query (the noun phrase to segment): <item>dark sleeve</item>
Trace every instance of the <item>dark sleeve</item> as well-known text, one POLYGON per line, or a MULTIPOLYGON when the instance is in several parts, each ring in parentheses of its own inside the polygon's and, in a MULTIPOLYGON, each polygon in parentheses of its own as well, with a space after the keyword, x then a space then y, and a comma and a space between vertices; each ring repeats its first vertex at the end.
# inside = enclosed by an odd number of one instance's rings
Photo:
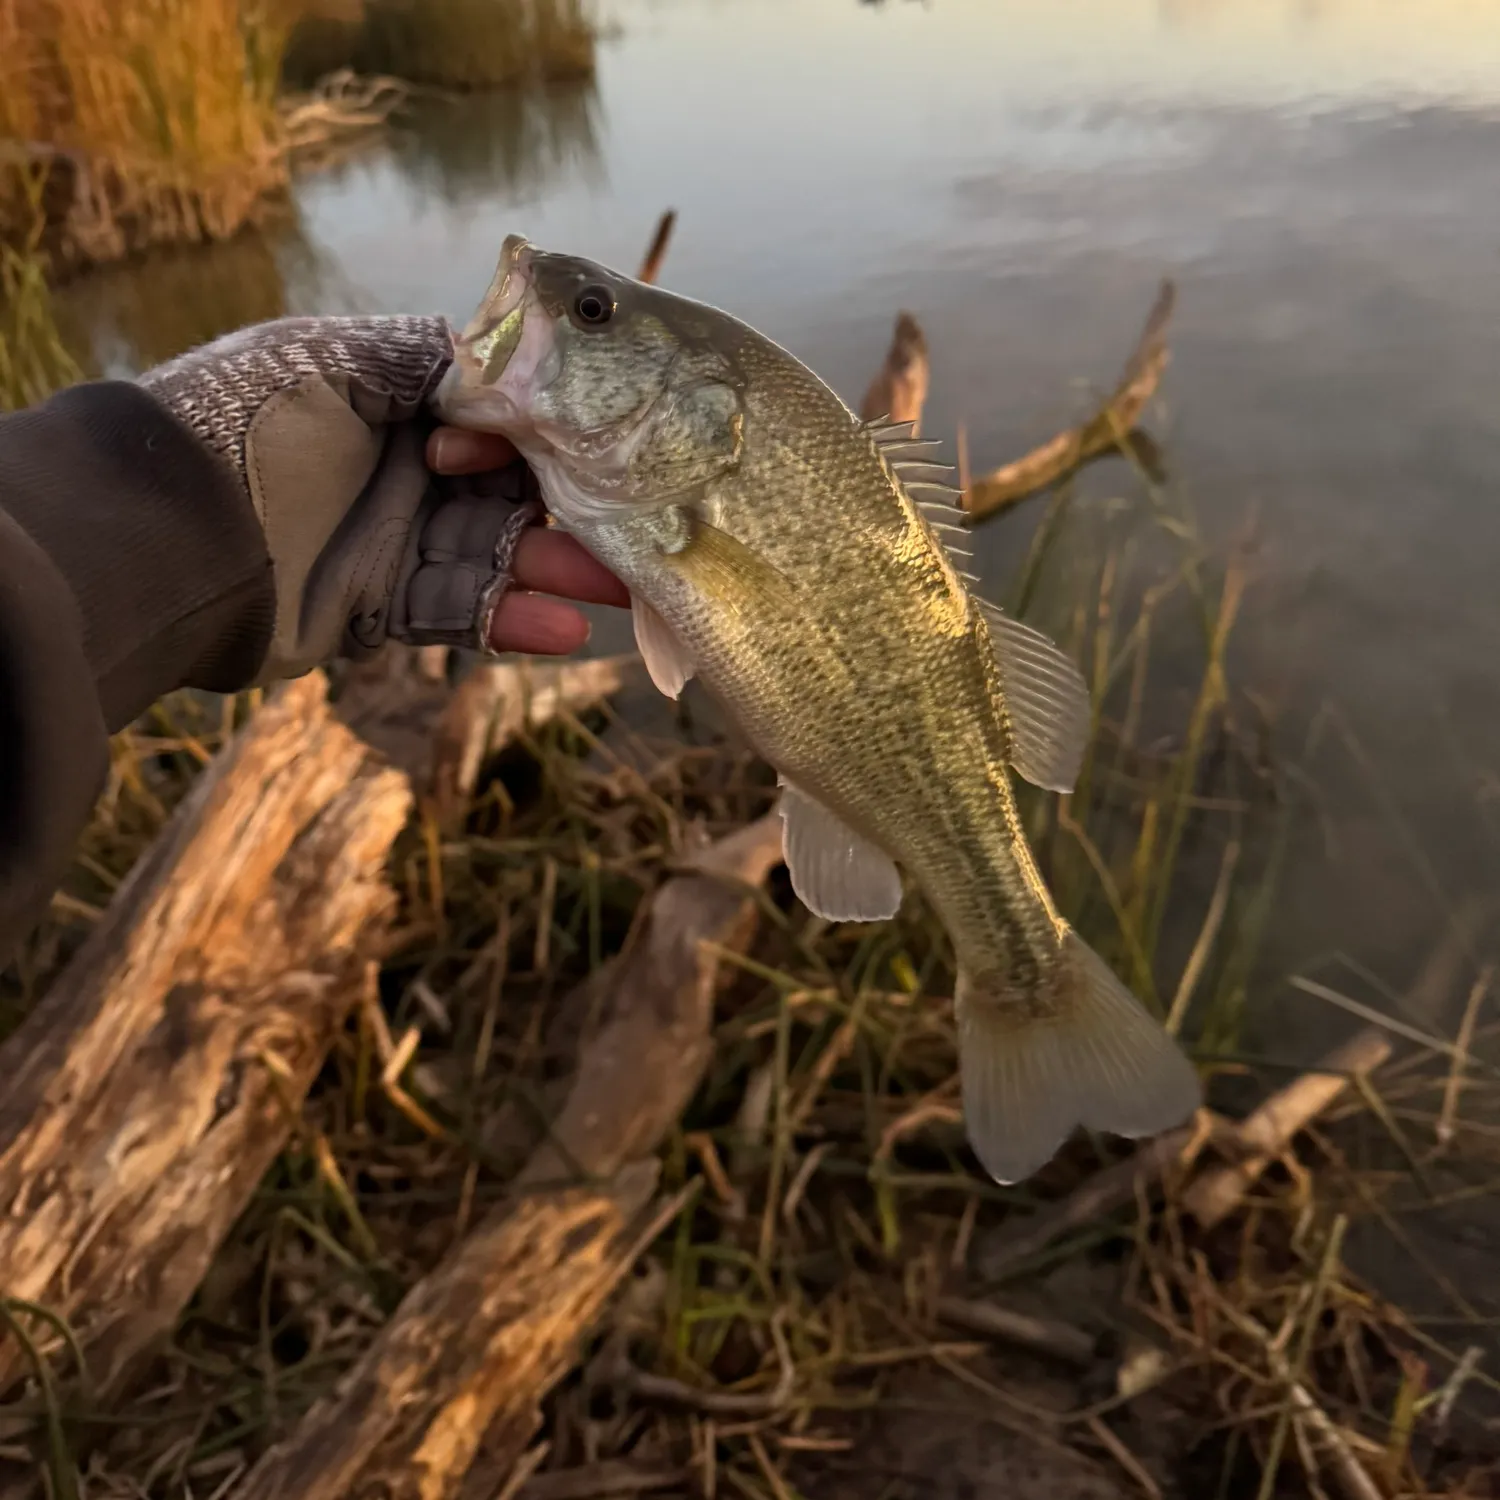
POLYGON ((249 500, 228 468, 139 387, 121 381, 78 385, 38 407, 0 417, 0 964, 7 962, 66 870, 108 766, 107 738, 165 693, 183 685, 230 692, 253 680, 269 644, 274 614, 271 563, 249 500))

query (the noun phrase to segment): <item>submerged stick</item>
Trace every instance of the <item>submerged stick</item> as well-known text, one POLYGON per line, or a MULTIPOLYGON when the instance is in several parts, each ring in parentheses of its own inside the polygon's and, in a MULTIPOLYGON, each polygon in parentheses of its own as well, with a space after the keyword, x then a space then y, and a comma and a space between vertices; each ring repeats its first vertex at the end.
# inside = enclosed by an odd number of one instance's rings
POLYGON ((668 209, 662 214, 636 278, 640 282, 655 285, 675 227, 676 209, 668 209))
MULTIPOLYGON (((174 1325, 222 1240, 294 1127, 300 1102, 361 991, 363 973, 394 908, 383 867, 411 806, 409 785, 331 715, 321 672, 284 687, 212 764, 130 876, 84 947, 0 1053, 0 1293, 47 1309, 72 1330, 98 1394, 116 1387, 139 1353, 174 1325)), ((18 1340, 0 1332, 0 1390, 27 1368, 18 1340)), ((35 1325, 33 1336, 59 1346, 51 1330, 35 1325)))
POLYGON ((1375 1027, 1363 1030, 1327 1055, 1316 1071, 1301 1075, 1265 1101, 1235 1131, 1236 1144, 1247 1152, 1246 1159, 1208 1171, 1191 1185, 1182 1198, 1182 1208, 1205 1229, 1212 1229, 1237 1208, 1253 1185, 1287 1148, 1296 1134, 1328 1108, 1354 1079, 1374 1071, 1390 1057, 1391 1045, 1387 1036, 1375 1027))
POLYGON ((903 310, 897 314, 889 347, 883 363, 867 390, 860 408, 861 419, 866 422, 883 420, 896 424, 911 424, 913 437, 918 436, 930 379, 928 348, 922 329, 910 312, 903 310))
MULTIPOLYGON (((1146 436, 1132 431, 1156 390, 1170 358, 1165 334, 1175 302, 1175 283, 1164 280, 1135 349, 1127 361, 1114 392, 1088 420, 1061 433, 1019 459, 973 481, 961 499, 971 524, 986 520, 1055 483, 1084 464, 1127 443, 1134 447, 1146 436)), ((1155 452, 1147 438, 1139 455, 1144 461, 1155 452)))

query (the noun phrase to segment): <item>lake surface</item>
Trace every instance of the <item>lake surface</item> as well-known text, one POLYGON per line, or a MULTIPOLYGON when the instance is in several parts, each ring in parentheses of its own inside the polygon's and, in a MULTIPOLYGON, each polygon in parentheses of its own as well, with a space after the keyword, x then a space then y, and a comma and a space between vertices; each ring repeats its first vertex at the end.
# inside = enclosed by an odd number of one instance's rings
MULTIPOLYGON (((1321 706, 1335 706, 1367 751, 1381 790, 1332 742, 1313 763, 1326 815, 1297 830, 1268 965, 1279 973, 1339 948, 1402 987, 1461 895, 1500 884, 1500 4, 1492 0, 779 0, 614 0, 595 85, 423 109, 407 130, 300 184, 295 225, 273 235, 100 275, 74 289, 71 306, 108 368, 130 368, 235 324, 287 310, 438 310, 462 322, 485 287, 506 232, 633 269, 661 209, 680 211, 664 279, 676 289, 730 307, 794 350, 854 401, 881 358, 896 308, 912 308, 927 330, 934 367, 926 430, 948 438, 965 421, 976 471, 1017 456, 1087 409, 1086 391, 1112 382, 1164 274, 1180 287, 1161 417, 1151 423, 1209 532, 1228 540, 1255 510, 1260 534, 1235 667, 1283 723, 1290 749, 1321 706)), ((1282 1056, 1312 1056, 1330 1021, 1297 996, 1297 1023, 1276 1042, 1282 1056)), ((1003 583, 1017 547, 1005 524, 977 535, 985 582, 1003 583)), ((1085 476, 1092 491, 1133 486, 1116 463, 1085 476)))

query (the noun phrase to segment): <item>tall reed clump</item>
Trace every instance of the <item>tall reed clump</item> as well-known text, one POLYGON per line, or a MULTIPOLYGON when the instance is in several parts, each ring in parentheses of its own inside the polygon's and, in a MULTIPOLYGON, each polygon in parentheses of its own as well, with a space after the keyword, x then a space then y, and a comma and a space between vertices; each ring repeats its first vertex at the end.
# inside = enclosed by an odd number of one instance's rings
POLYGON ((37 201, 43 184, 40 173, 17 182, 23 202, 31 205, 33 229, 20 245, 0 243, 0 411, 12 410, 39 400, 77 378, 80 373, 60 337, 43 261, 35 245, 42 226, 37 201))
POLYGON ((531 81, 564 81, 590 77, 594 71, 596 32, 584 0, 367 0, 354 63, 357 72, 393 73, 414 82, 475 89, 531 81))
POLYGON ((276 101, 283 50, 293 15, 280 0, 34 0, 0 0, 0 236, 17 239, 18 172, 45 168, 45 248, 59 265, 107 260, 153 244, 224 238, 255 218, 269 196, 285 187, 289 173, 278 135, 276 101))

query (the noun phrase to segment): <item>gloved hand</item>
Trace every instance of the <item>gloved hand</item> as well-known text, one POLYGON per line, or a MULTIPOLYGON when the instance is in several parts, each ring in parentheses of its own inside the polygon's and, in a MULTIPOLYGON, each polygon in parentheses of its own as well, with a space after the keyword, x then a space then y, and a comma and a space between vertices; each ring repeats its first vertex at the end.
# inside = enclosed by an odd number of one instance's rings
POLYGON ((504 440, 434 428, 424 406, 452 357, 444 320, 424 317, 325 317, 280 319, 230 334, 146 373, 139 383, 229 465, 255 509, 273 563, 276 599, 274 633, 260 679, 295 676, 337 655, 356 658, 370 654, 388 638, 412 645, 453 644, 480 650, 571 650, 586 638, 588 628, 576 612, 552 601, 507 596, 516 582, 602 602, 624 602, 623 588, 569 538, 538 528, 545 516, 528 473, 504 440))

